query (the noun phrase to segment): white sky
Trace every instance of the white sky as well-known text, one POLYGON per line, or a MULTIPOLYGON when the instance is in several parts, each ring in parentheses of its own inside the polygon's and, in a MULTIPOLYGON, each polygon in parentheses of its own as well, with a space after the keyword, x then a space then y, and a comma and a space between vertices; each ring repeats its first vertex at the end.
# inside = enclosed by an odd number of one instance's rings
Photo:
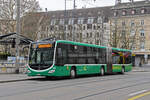
MULTIPOLYGON (((94 3, 94 0, 76 0, 76 4, 77 8, 87 7, 86 8, 92 7, 96 7, 107 6, 114 5, 116 0, 96 0, 94 3)), ((48 10, 48 11, 59 10, 64 10, 65 8, 65 0, 40 0, 36 0, 40 2, 39 3, 43 10, 44 11, 46 7, 48 10)), ((73 7, 73 0, 66 0, 67 1, 66 5, 67 3, 67 9, 72 9, 73 7)), ((122 0, 122 2, 126 2, 130 0, 122 0)), ((136 1, 144 1, 142 0, 133 0, 136 1)))

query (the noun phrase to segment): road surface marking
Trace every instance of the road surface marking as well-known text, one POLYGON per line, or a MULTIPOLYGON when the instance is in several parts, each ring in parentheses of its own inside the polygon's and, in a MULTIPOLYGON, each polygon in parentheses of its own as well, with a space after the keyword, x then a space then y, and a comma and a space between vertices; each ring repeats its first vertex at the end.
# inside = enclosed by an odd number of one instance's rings
POLYGON ((133 96, 139 94, 146 92, 148 91, 146 90, 141 90, 143 91, 139 91, 134 93, 129 94, 129 96, 133 96))
POLYGON ((144 96, 149 95, 150 95, 150 92, 147 92, 140 94, 131 98, 127 99, 130 100, 135 100, 144 96))

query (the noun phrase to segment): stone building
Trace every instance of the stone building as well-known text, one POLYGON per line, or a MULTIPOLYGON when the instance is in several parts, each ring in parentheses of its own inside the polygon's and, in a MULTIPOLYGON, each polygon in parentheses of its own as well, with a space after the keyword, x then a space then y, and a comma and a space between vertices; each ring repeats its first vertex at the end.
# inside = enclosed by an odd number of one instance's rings
POLYGON ((111 34, 112 46, 118 47, 121 48, 132 49, 136 56, 135 64, 137 65, 141 62, 142 63, 150 63, 150 27, 150 1, 148 0, 144 0, 146 1, 139 1, 133 2, 135 1, 124 3, 118 2, 113 8, 112 6, 113 15, 110 19, 111 32, 109 33, 111 34))
POLYGON ((109 17, 112 15, 110 9, 113 7, 109 6, 111 7, 101 7, 95 8, 79 9, 63 11, 51 11, 47 12, 39 13, 36 15, 41 14, 37 17, 39 18, 30 18, 31 21, 25 21, 24 19, 24 24, 25 30, 27 27, 33 29, 30 27, 28 26, 32 23, 32 27, 34 26, 35 31, 34 34, 37 34, 36 40, 38 40, 46 38, 51 38, 62 39, 80 42, 95 44, 108 46, 109 37, 110 33, 109 17))

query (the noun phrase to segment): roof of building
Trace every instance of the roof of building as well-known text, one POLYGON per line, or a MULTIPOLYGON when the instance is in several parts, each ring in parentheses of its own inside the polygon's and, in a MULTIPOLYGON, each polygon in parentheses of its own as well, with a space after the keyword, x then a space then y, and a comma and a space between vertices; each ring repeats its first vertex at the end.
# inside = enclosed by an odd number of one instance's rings
POLYGON ((3 44, 1 45, 6 44, 10 44, 15 43, 15 40, 18 36, 19 38, 21 46, 22 45, 30 44, 30 43, 34 41, 22 35, 19 35, 15 33, 7 33, 9 34, 1 35, 0 36, 0 44, 3 44))
POLYGON ((145 7, 149 7, 150 5, 150 1, 146 0, 147 1, 143 0, 145 1, 139 1, 131 2, 119 3, 112 7, 112 9, 119 9, 132 8, 136 8, 145 7))

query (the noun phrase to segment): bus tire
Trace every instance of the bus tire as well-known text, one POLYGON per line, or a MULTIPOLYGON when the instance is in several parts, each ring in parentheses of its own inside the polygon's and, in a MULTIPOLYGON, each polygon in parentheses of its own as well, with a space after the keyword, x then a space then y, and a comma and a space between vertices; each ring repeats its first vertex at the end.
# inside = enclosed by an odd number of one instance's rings
POLYGON ((70 78, 75 78, 76 76, 76 72, 74 67, 72 67, 70 71, 70 78))
POLYGON ((102 66, 100 70, 100 75, 103 76, 104 76, 105 72, 104 68, 102 66))
POLYGON ((122 67, 121 72, 121 74, 124 74, 125 72, 125 67, 122 67))

